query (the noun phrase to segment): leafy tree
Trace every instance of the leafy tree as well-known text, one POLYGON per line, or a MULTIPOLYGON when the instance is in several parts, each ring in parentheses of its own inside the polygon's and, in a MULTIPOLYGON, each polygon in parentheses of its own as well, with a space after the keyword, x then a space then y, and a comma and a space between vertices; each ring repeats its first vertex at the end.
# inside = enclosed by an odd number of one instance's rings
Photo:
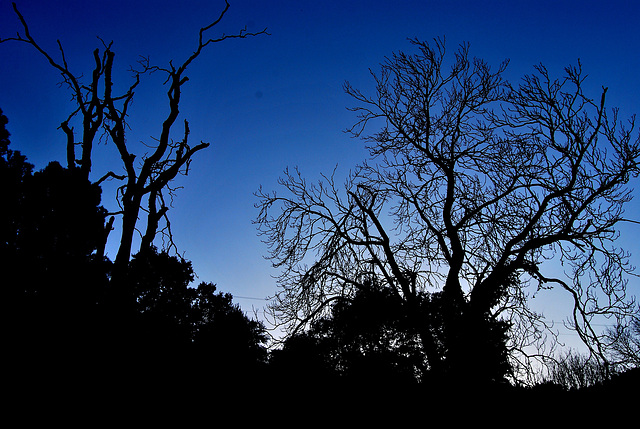
POLYGON ((158 252, 154 247, 134 255, 127 272, 127 288, 133 295, 136 303, 134 319, 130 321, 131 325, 124 328, 136 333, 133 343, 145 352, 158 353, 158 348, 164 353, 171 350, 184 350, 190 344, 190 303, 192 295, 189 285, 194 280, 194 273, 190 262, 171 256, 166 252, 158 252))
POLYGON ((379 385, 389 382, 415 383, 422 361, 420 346, 415 327, 407 320, 402 301, 390 294, 389 290, 369 284, 367 288, 357 291, 353 298, 344 297, 336 300, 332 305, 330 314, 314 322, 308 331, 298 333, 286 339, 282 349, 273 352, 272 365, 285 373, 293 364, 295 373, 315 374, 318 379, 327 378, 350 383, 365 383, 369 385, 379 385), (299 367, 295 369, 297 360, 299 367))
MULTIPOLYGON (((15 249, 17 245, 17 239, 21 214, 19 209, 23 194, 23 183, 26 177, 31 177, 33 166, 26 161, 26 157, 19 152, 9 149, 10 143, 10 133, 7 128, 8 118, 0 111, 0 197, 3 202, 3 210, 0 210, 0 270, 3 274, 2 301, 2 312, 13 322, 16 329, 22 325, 21 320, 15 320, 15 316, 19 315, 21 311, 15 311, 16 303, 20 303, 24 293, 16 286, 16 282, 23 274, 16 266, 15 249)), ((14 335, 10 335, 10 343, 14 342, 21 336, 17 331, 14 335)), ((12 348, 8 344, 6 348, 12 348)))
MULTIPOLYGON (((0 193, 0 197, 4 203, 4 209, 0 211, 0 243, 1 261, 8 261, 9 254, 16 246, 16 242, 18 226, 17 222, 20 219, 19 210, 20 203, 23 191, 23 183, 26 178, 31 176, 34 166, 26 161, 26 157, 19 152, 9 149, 10 141, 10 133, 6 127, 8 123, 8 119, 0 110, 0 193)), ((7 267, 12 266, 8 262, 7 267)))
POLYGON ((268 339, 265 327, 262 323, 247 317, 237 303, 233 305, 231 293, 216 292, 215 284, 202 282, 195 290, 191 302, 191 339, 196 354, 203 363, 213 363, 226 368, 232 368, 243 371, 242 377, 262 369, 267 360, 267 352, 265 346, 268 339))
POLYGON ((544 350, 531 350, 544 336, 544 318, 529 307, 530 291, 542 293, 556 287, 572 297, 571 324, 594 356, 606 360, 607 339, 596 330, 593 321, 606 314, 624 324, 633 311, 633 301, 625 296, 626 276, 630 272, 625 253, 615 246, 616 230, 625 219, 622 209, 632 196, 628 181, 637 176, 640 145, 633 118, 626 125, 620 121, 617 110, 605 110, 606 88, 596 102, 584 93, 584 76, 580 66, 567 67, 563 78, 554 80, 542 65, 515 86, 505 80, 506 61, 494 70, 483 60, 469 57, 469 46, 463 44, 448 63, 443 42, 412 41, 416 54, 397 53, 386 59, 375 79, 374 95, 369 96, 346 83, 345 91, 357 101, 358 122, 349 130, 355 137, 362 137, 370 126, 380 128, 364 138, 372 158, 351 173, 342 187, 331 174, 317 183, 307 182, 299 171, 286 171, 280 182, 284 193, 258 191, 258 226, 270 249, 269 258, 281 270, 280 289, 270 308, 292 335, 323 315, 338 296, 352 297, 372 278, 405 303, 406 314, 418 327, 426 369, 439 375, 472 374, 485 380, 497 380, 532 368, 531 357, 545 355, 544 350), (568 271, 567 278, 549 274, 549 261, 562 263, 568 271), (420 296, 436 298, 436 312, 424 314, 420 296))
POLYGON ((3 210, 0 231, 2 237, 1 254, 4 313, 11 322, 12 354, 22 349, 76 350, 86 345, 93 333, 91 328, 108 281, 109 263, 103 258, 105 210, 100 206, 101 194, 100 188, 55 162, 35 174, 23 155, 8 148, 9 144, 6 117, 2 116, 2 156, 0 163, 0 175, 3 185, 2 196, 7 208, 3 210))
MULTIPOLYGON (((97 268, 105 262, 99 252, 103 248, 104 227, 106 210, 100 206, 101 196, 100 188, 79 177, 56 162, 52 162, 44 169, 24 179, 22 198, 20 202, 20 215, 16 245, 17 256, 27 264, 23 266, 29 273, 29 277, 24 282, 54 289, 62 284, 69 284, 93 283, 92 272, 105 272, 104 268, 97 268)), ((82 290, 69 290, 69 296, 82 295, 82 290)))
POLYGON ((209 369, 209 373, 200 376, 221 378, 231 370, 256 371, 266 360, 266 331, 263 324, 247 317, 239 307, 233 303, 231 294, 216 293, 216 286, 210 283, 201 283, 195 288, 189 286, 195 277, 190 261, 151 248, 137 254, 132 258, 127 275, 127 288, 133 295, 136 303, 135 316, 126 323, 120 345, 135 350, 142 364, 155 369, 157 365, 164 371, 179 372, 186 371, 189 365, 209 369))
POLYGON ((194 273, 190 262, 151 247, 134 255, 127 268, 125 289, 131 295, 127 301, 135 304, 123 306, 120 300, 114 301, 108 291, 108 277, 111 265, 103 256, 106 211, 100 205, 101 190, 99 186, 88 181, 75 169, 68 169, 55 162, 35 174, 23 155, 10 150, 6 116, 0 115, 0 135, 2 142, 0 173, 7 210, 2 212, 1 237, 3 313, 10 324, 4 344, 16 370, 28 371, 39 376, 64 373, 68 380, 88 374, 131 378, 142 384, 162 380, 190 379, 189 364, 208 369, 208 376, 220 381, 235 371, 247 374, 260 368, 266 361, 266 330, 262 324, 246 317, 238 305, 234 305, 230 294, 216 293, 215 284, 201 283, 196 289, 189 286, 194 279, 194 273))

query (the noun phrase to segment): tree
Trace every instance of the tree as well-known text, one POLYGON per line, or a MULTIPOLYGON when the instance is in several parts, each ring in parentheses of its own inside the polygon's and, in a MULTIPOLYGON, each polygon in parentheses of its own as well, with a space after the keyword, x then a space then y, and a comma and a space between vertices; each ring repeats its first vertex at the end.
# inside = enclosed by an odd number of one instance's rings
POLYGON ((136 305, 135 310, 135 317, 125 329, 135 333, 132 343, 140 350, 151 355, 164 355, 184 352, 191 342, 191 309, 192 291, 188 286, 194 279, 194 272, 190 262, 170 255, 165 251, 158 252, 156 248, 149 248, 134 255, 126 273, 126 290, 130 292, 136 305))
POLYGON ((332 302, 343 296, 354 296, 372 277, 404 302, 407 314, 419 331, 425 366, 432 373, 497 380, 532 367, 530 346, 543 337, 545 320, 528 306, 530 290, 541 293, 556 286, 572 297, 571 324, 592 353, 605 361, 606 339, 598 333, 592 322, 605 315, 624 322, 633 311, 633 300, 625 296, 626 276, 630 271, 625 252, 615 247, 616 229, 624 221, 623 208, 632 196, 627 182, 637 176, 640 141, 634 130, 634 117, 625 125, 618 119, 618 111, 605 109, 606 87, 596 102, 584 94, 584 77, 580 64, 566 68, 564 78, 554 80, 542 65, 515 86, 504 79, 507 61, 494 70, 483 60, 469 57, 469 46, 463 43, 448 64, 443 40, 426 43, 412 39, 416 54, 396 53, 384 61, 375 79, 375 91, 371 97, 345 83, 345 90, 356 102, 357 123, 347 131, 365 140, 372 158, 352 172, 341 187, 332 173, 316 183, 309 183, 299 171, 286 171, 280 181, 284 194, 259 190, 257 226, 269 248, 269 258, 280 271, 279 290, 270 307, 276 316, 293 334, 324 314, 332 302), (571 268, 566 278, 550 274, 551 261, 571 268), (428 296, 437 311, 424 311, 420 296, 428 296), (380 127, 374 134, 364 135, 369 127, 380 127))
POLYGON ((0 212, 0 252, 0 256, 3 261, 7 261, 7 259, 15 245, 18 227, 17 222, 20 217, 18 210, 23 190, 23 183, 26 177, 31 176, 34 166, 26 161, 26 156, 22 155, 19 151, 15 151, 9 148, 10 144, 10 134, 6 127, 8 123, 8 118, 4 115, 0 108, 0 180, 1 178, 0 196, 6 207, 0 212))
POLYGON ((551 366, 546 381, 567 390, 578 390, 603 384, 611 378, 612 374, 608 369, 595 360, 591 360, 573 351, 569 351, 551 366))
POLYGON ((262 323, 248 318, 238 306, 233 304, 231 294, 216 293, 216 286, 210 283, 200 283, 196 288, 188 286, 194 280, 194 273, 190 262, 151 247, 137 254, 132 258, 127 275, 127 288, 134 296, 136 317, 128 321, 122 342, 116 346, 130 354, 135 353, 134 366, 138 372, 142 366, 146 367, 145 374, 158 377, 160 372, 188 377, 187 368, 198 368, 200 381, 213 379, 226 382, 246 376, 261 367, 266 361, 266 332, 262 323))
POLYGON ((195 290, 191 302, 191 338, 195 351, 201 362, 215 364, 223 369, 236 371, 229 376, 237 379, 251 375, 255 375, 256 371, 263 369, 267 357, 266 344, 268 339, 265 327, 261 322, 248 318, 237 304, 233 304, 231 294, 218 292, 215 284, 202 282, 195 290))
MULTIPOLYGON (((208 46, 225 40, 266 34, 266 30, 253 33, 242 30, 236 34, 208 37, 211 29, 221 22, 231 5, 225 0, 225 6, 219 16, 210 23, 199 30, 194 51, 177 67, 171 62, 165 67, 152 65, 148 58, 143 58, 136 69, 132 69, 134 76, 133 82, 123 94, 114 93, 113 71, 115 54, 112 50, 112 43, 103 43, 103 53, 97 48, 93 53, 95 67, 90 74, 91 78, 88 84, 83 83, 81 75, 70 70, 62 44, 58 40, 59 60, 47 52, 32 35, 26 21, 14 3, 13 8, 22 25, 24 34, 2 39, 0 43, 15 41, 28 44, 34 48, 61 74, 63 83, 71 92, 76 108, 60 126, 67 138, 67 168, 79 170, 81 175, 88 179, 92 169, 92 153, 98 131, 104 128, 117 149, 122 161, 123 174, 117 174, 115 169, 105 173, 95 182, 99 184, 108 179, 116 179, 124 181, 117 192, 121 210, 115 213, 122 216, 122 233, 112 275, 117 285, 126 269, 133 250, 133 242, 141 211, 148 213, 146 227, 141 242, 140 250, 151 247, 159 229, 159 223, 163 218, 168 223, 164 230, 170 235, 167 198, 174 190, 170 183, 180 174, 187 175, 191 161, 196 153, 208 147, 208 143, 202 142, 194 146, 188 144, 189 126, 185 119, 181 140, 177 141, 172 140, 172 130, 179 116, 179 108, 183 87, 189 80, 186 74, 188 68, 208 46), (150 154, 136 156, 126 139, 126 130, 132 125, 127 122, 127 116, 142 76, 153 72, 166 74, 168 112, 160 127, 159 136, 150 154), (71 121, 78 117, 82 130, 82 140, 77 143, 71 121), (76 145, 81 149, 80 157, 76 159, 76 145)), ((113 221, 109 222, 107 231, 109 231, 113 221)))
POLYGON ((273 367, 282 374, 294 379, 304 374, 305 383, 314 375, 318 382, 333 382, 340 381, 351 385, 362 384, 369 386, 381 386, 389 383, 410 385, 416 383, 422 364, 422 356, 416 329, 407 318, 403 306, 403 302, 387 288, 381 288, 370 282, 367 287, 357 291, 352 298, 342 297, 332 304, 330 314, 314 321, 308 331, 299 332, 285 340, 282 348, 273 352, 271 363, 273 367))
POLYGON ((617 325, 613 328, 609 329, 606 334, 612 345, 610 352, 611 356, 609 360, 619 367, 624 369, 635 368, 640 368, 640 307, 637 312, 628 325, 617 325))
POLYGON ((27 163, 25 156, 9 148, 9 134, 5 127, 7 117, 1 116, 2 157, 0 157, 0 177, 2 184, 2 198, 7 208, 3 211, 0 226, 0 260, 3 284, 2 293, 4 306, 3 313, 11 323, 9 344, 5 345, 11 354, 21 354, 29 350, 46 351, 52 356, 65 349, 71 352, 84 348, 92 335, 99 302, 105 293, 110 265, 103 257, 103 239, 106 210, 101 206, 101 188, 81 177, 77 171, 64 168, 54 161, 41 171, 32 172, 33 166, 27 163))
MULTIPOLYGON (((68 89, 72 97, 72 110, 60 126, 66 138, 66 168, 52 163, 40 177, 33 176, 33 183, 55 183, 55 187, 37 188, 53 199, 24 200, 32 205, 29 215, 40 216, 32 226, 33 238, 50 231, 53 240, 34 250, 34 258, 45 267, 38 275, 35 290, 24 302, 23 309, 36 302, 42 305, 25 314, 19 321, 33 322, 33 314, 45 329, 47 317, 67 316, 66 309, 79 310, 92 319, 71 318, 74 328, 85 328, 85 337, 69 335, 78 345, 60 356, 67 368, 77 366, 82 355, 92 355, 84 362, 93 369, 101 364, 100 370, 107 374, 122 370, 125 375, 137 376, 142 373, 142 365, 157 368, 156 361, 183 370, 177 363, 153 356, 145 362, 133 358, 133 352, 146 343, 151 350, 167 350, 174 346, 183 346, 172 350, 165 358, 192 351, 194 315, 191 308, 194 290, 186 286, 193 278, 191 267, 162 253, 157 257, 154 242, 157 234, 168 234, 168 248, 175 248, 167 214, 176 187, 173 181, 180 175, 187 175, 194 155, 210 145, 204 142, 193 145, 187 140, 190 133, 188 121, 184 120, 178 138, 174 138, 175 128, 179 123, 180 105, 189 67, 210 46, 225 40, 266 34, 265 30, 253 33, 243 29, 235 34, 210 37, 213 28, 222 21, 231 5, 225 0, 223 10, 194 35, 194 50, 181 62, 170 61, 166 66, 157 66, 144 57, 131 70, 134 79, 119 93, 114 78, 116 74, 114 44, 101 41, 101 47, 93 51, 93 68, 88 74, 71 70, 62 42, 58 41, 58 53, 54 55, 43 48, 14 2, 13 8, 22 28, 14 37, 0 38, 0 43, 23 43, 35 49, 62 78, 61 86, 68 89), (129 115, 136 91, 142 79, 153 73, 166 75, 167 112, 158 127, 158 138, 144 147, 142 154, 126 138, 132 126, 129 115), (119 180, 116 197, 119 207, 104 224, 106 214, 101 208, 97 213, 102 221, 97 230, 93 228, 95 205, 99 200, 101 186, 105 180, 119 180), (109 171, 94 172, 94 151, 101 136, 118 151, 121 163, 109 171), (122 224, 118 250, 113 263, 104 260, 104 249, 116 215, 120 216, 122 224), (68 264, 83 258, 108 263, 108 270, 79 273, 80 265, 68 264), (42 292, 67 306, 45 308, 50 301, 31 299, 42 292), (85 293, 95 286, 102 286, 108 275, 106 294, 95 296, 85 293), (88 302, 66 301, 61 285, 73 293, 71 298, 88 297, 88 302), (142 231, 139 250, 135 251, 134 237, 137 231, 142 231), (90 334, 94 339, 91 350, 84 341, 90 334), (101 278, 93 284, 96 272, 101 278), (90 203, 88 218, 85 203, 90 203), (146 224, 139 220, 146 215, 146 224), (81 190, 89 193, 73 194, 81 190)), ((8 164, 7 172, 30 182, 30 167, 22 162, 19 154, 7 150, 2 140, 3 169, 8 164)), ((34 261, 10 243, 6 252, 23 267, 34 261)), ((31 282, 22 281, 28 271, 24 269, 14 283, 20 297, 31 290, 31 282)), ((58 325, 44 332, 41 336, 53 344, 59 337, 58 325)), ((260 326, 247 323, 257 335, 248 340, 260 338, 260 326)), ((10 224, 20 235, 32 230, 10 224)), ((7 302, 14 303, 13 295, 7 302)))

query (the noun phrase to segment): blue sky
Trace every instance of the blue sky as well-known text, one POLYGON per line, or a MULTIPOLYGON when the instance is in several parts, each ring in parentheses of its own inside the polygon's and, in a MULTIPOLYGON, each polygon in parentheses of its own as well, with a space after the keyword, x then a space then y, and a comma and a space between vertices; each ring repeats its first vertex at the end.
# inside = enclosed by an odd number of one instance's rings
MULTIPOLYGON (((276 189, 276 181, 286 167, 298 166, 309 179, 338 167, 343 173, 366 157, 362 144, 342 132, 355 121, 354 115, 345 108, 354 105, 341 89, 345 79, 364 92, 373 89, 369 72, 394 51, 410 49, 407 38, 431 39, 445 35, 450 53, 465 40, 471 43, 471 53, 496 65, 505 58, 511 61, 506 75, 515 82, 541 62, 558 78, 564 68, 580 59, 589 77, 587 84, 596 99, 602 86, 608 86, 609 106, 619 106, 624 116, 640 111, 640 30, 640 1, 408 1, 279 1, 235 0, 221 25, 212 31, 212 36, 234 33, 246 26, 250 32, 267 28, 271 35, 211 45, 188 71, 190 81, 184 88, 180 113, 190 122, 192 144, 202 140, 212 145, 197 155, 170 212, 176 242, 186 258, 192 261, 199 280, 217 283, 220 291, 232 293, 245 310, 262 309, 264 301, 244 297, 263 298, 276 292, 275 273, 263 256, 267 253, 252 222, 256 215, 254 192, 262 185, 266 190, 276 189)), ((193 50, 199 28, 215 18, 223 7, 223 1, 105 0, 99 2, 27 0, 17 2, 34 35, 49 52, 56 53, 56 38, 62 42, 72 70, 90 75, 93 49, 101 46, 96 36, 113 43, 121 89, 131 84, 128 69, 142 54, 158 65, 166 65, 171 58, 178 64, 193 50)), ((0 45, 0 107, 9 120, 13 148, 22 151, 39 169, 52 160, 64 161, 64 134, 57 128, 70 112, 69 93, 57 85, 60 76, 29 46, 15 43, 0 45)), ((133 145, 159 135, 162 118, 167 108, 165 92, 159 74, 144 80, 135 98, 128 141, 133 145)), ((0 37, 12 36, 19 28, 10 1, 0 0, 0 37)), ((96 177, 118 163, 113 147, 102 145, 96 149, 96 177)), ((640 249, 633 237, 640 231, 630 228, 622 238, 637 262, 640 249)), ((105 191, 104 205, 114 207, 113 196, 105 191)), ((629 215, 636 217, 632 204, 629 215)))

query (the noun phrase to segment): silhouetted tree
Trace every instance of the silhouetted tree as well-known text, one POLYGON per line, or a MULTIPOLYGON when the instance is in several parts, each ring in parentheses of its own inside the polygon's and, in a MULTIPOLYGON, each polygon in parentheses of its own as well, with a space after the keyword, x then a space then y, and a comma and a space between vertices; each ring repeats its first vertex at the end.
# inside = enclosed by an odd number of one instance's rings
POLYGON ((10 134, 7 128, 8 118, 0 111, 0 197, 3 203, 3 208, 0 212, 0 270, 2 274, 2 287, 0 291, 2 295, 2 312, 6 317, 10 340, 5 342, 5 348, 11 349, 14 342, 21 336, 19 332, 12 333, 12 329, 21 330, 22 321, 14 318, 21 313, 16 310, 16 303, 20 303, 25 292, 18 287, 17 282, 25 273, 20 271, 17 265, 18 259, 15 254, 18 238, 19 223, 21 216, 21 201, 24 193, 23 184, 26 178, 32 175, 33 165, 26 161, 26 157, 19 152, 10 149, 10 134))
POLYGON ((193 146, 188 143, 189 128, 186 119, 181 139, 175 142, 171 137, 172 130, 178 118, 183 86, 188 82, 187 69, 209 45, 233 38, 244 38, 266 33, 265 30, 255 33, 242 30, 236 34, 211 37, 206 36, 223 19, 230 6, 226 0, 225 5, 219 16, 197 32, 195 49, 177 68, 172 61, 165 67, 152 65, 146 58, 139 62, 139 67, 133 70, 134 80, 125 93, 116 95, 113 91, 113 69, 115 53, 111 49, 112 43, 104 44, 102 55, 99 48, 93 52, 94 66, 89 84, 82 83, 82 75, 70 70, 62 44, 58 41, 59 59, 48 53, 36 40, 31 33, 26 21, 14 3, 13 7, 25 33, 0 40, 0 42, 14 41, 26 43, 36 49, 62 77, 64 83, 71 92, 77 108, 60 124, 67 137, 67 162, 69 170, 78 169, 83 177, 88 179, 92 168, 92 153, 97 133, 101 128, 105 129, 120 154, 124 175, 115 173, 116 169, 105 173, 96 183, 109 179, 116 179, 124 181, 117 194, 121 210, 115 213, 122 216, 122 233, 112 275, 115 285, 119 283, 129 261, 133 248, 134 237, 141 211, 147 213, 146 229, 142 237, 140 251, 151 246, 159 229, 159 222, 164 218, 167 222, 167 228, 161 230, 170 233, 166 214, 169 208, 168 197, 174 190, 171 183, 180 174, 187 175, 191 160, 197 152, 210 145, 203 142, 193 146), (127 129, 132 126, 126 121, 133 97, 142 76, 152 72, 166 74, 168 112, 159 127, 159 136, 156 142, 145 147, 145 154, 137 157, 125 136, 127 129), (78 117, 82 128, 82 140, 77 143, 71 121, 78 117), (80 146, 82 155, 77 159, 75 153, 76 146, 80 146))
POLYGON ((125 289, 133 306, 123 306, 107 292, 111 263, 102 256, 106 212, 100 205, 101 187, 91 183, 76 169, 66 169, 55 161, 34 174, 24 155, 10 149, 7 119, 0 111, 0 187, 7 209, 2 211, 1 236, 2 307, 5 322, 4 355, 10 359, 6 364, 17 374, 42 382, 42 377, 59 377, 67 382, 78 382, 87 377, 94 381, 129 380, 142 389, 182 385, 196 389, 203 383, 243 381, 265 368, 267 331, 261 323, 250 319, 232 301, 232 295, 217 293, 215 285, 202 282, 196 289, 189 286, 194 279, 194 273, 190 262, 151 246, 136 254, 127 266, 125 289), (198 373, 194 381, 194 366, 198 373))
POLYGON ((202 282, 194 291, 191 301, 191 338, 195 355, 202 364, 209 364, 216 365, 220 370, 217 377, 221 379, 225 369, 230 370, 225 379, 244 379, 251 375, 256 375, 263 370, 267 359, 266 345, 268 338, 265 327, 261 322, 251 319, 245 315, 239 305, 232 302, 233 296, 228 293, 216 292, 215 284, 202 282))
POLYGON ((32 34, 26 20, 14 3, 13 8, 23 29, 14 36, 0 39, 0 43, 17 42, 32 46, 61 76, 63 85, 71 92, 74 108, 59 127, 66 135, 66 169, 54 162, 41 172, 32 175, 30 166, 19 153, 9 150, 4 116, 2 120, 2 177, 9 186, 2 192, 12 209, 3 212, 2 251, 8 274, 3 278, 9 286, 3 291, 12 298, 6 301, 20 316, 13 321, 25 333, 38 333, 41 350, 63 337, 75 342, 93 357, 94 369, 136 377, 149 369, 172 368, 174 374, 186 369, 186 356, 194 357, 195 350, 206 351, 213 361, 238 364, 264 361, 264 327, 244 316, 238 307, 231 304, 231 295, 214 295, 215 285, 203 285, 196 289, 188 287, 194 276, 190 263, 157 251, 153 243, 159 233, 167 234, 169 247, 174 247, 167 212, 175 189, 174 178, 188 173, 193 156, 210 145, 203 142, 192 146, 188 141, 189 126, 186 120, 179 139, 174 140, 172 134, 178 117, 183 88, 188 81, 187 69, 209 46, 225 40, 267 34, 264 30, 253 34, 243 29, 235 34, 209 37, 211 30, 221 22, 231 5, 225 0, 222 12, 194 35, 194 50, 181 62, 170 61, 166 66, 155 66, 145 57, 132 69, 133 81, 121 94, 114 91, 114 52, 109 42, 93 52, 93 68, 88 75, 71 70, 62 43, 58 42, 58 53, 53 55, 45 50, 32 34), (167 113, 158 126, 158 137, 138 155, 125 134, 132 127, 127 116, 142 77, 152 73, 166 74, 167 113), (93 178, 93 153, 100 134, 116 147, 121 159, 120 175, 117 166, 93 178), (122 181, 116 196, 120 210, 112 213, 105 225, 106 212, 100 206, 100 184, 111 179, 122 181), (104 258, 105 245, 116 215, 122 216, 122 229, 118 251, 112 264, 104 258), (134 260, 134 233, 142 231, 139 249, 134 260), (146 212, 146 226, 141 229, 139 220, 146 212), (61 326, 57 321, 68 320, 70 325, 61 326), (83 329, 83 338, 75 331, 83 329), (82 128, 77 135, 74 127, 82 128))
POLYGON ((237 304, 233 304, 231 294, 216 293, 216 286, 210 283, 200 283, 197 288, 189 286, 194 278, 194 273, 190 262, 151 247, 133 256, 127 272, 127 290, 134 295, 136 306, 134 317, 127 320, 117 346, 135 354, 135 361, 146 368, 151 374, 164 371, 169 374, 193 377, 187 373, 190 366, 199 368, 201 381, 208 380, 228 381, 233 374, 240 378, 259 369, 266 362, 266 331, 263 324, 247 317, 237 304))
POLYGON ((332 305, 330 314, 313 322, 308 331, 300 332, 286 339, 281 350, 273 351, 272 366, 291 377, 314 376, 319 380, 339 380, 348 384, 384 385, 388 383, 398 383, 411 384, 417 382, 420 375, 423 362, 416 328, 408 319, 401 300, 391 294, 388 289, 378 287, 371 283, 358 292, 351 298, 343 297, 336 299, 332 305))
POLYGON ((629 325, 619 325, 607 330, 606 335, 609 337, 612 344, 610 360, 618 367, 626 369, 633 368, 640 368, 640 305, 635 316, 629 325))
POLYGON ((567 391, 571 390, 575 391, 603 384, 610 380, 613 374, 609 369, 596 360, 580 354, 574 351, 569 351, 551 365, 546 381, 558 386, 567 391))
POLYGON ((103 245, 105 211, 100 205, 101 189, 79 175, 53 162, 42 170, 34 173, 23 155, 9 149, 8 133, 5 128, 6 118, 2 115, 2 155, 0 163, 0 178, 2 182, 2 198, 7 207, 2 212, 0 231, 2 237, 1 250, 3 313, 9 320, 8 332, 12 342, 7 347, 10 353, 59 353, 82 349, 92 341, 99 303, 106 289, 110 264, 102 256, 100 250, 103 245))
MULTIPOLYGON (((312 391, 316 392, 322 387, 332 386, 336 388, 341 376, 332 353, 335 349, 333 338, 324 338, 313 332, 300 331, 287 337, 280 347, 269 352, 268 374, 271 376, 270 385, 288 389, 301 389, 305 386, 313 386, 312 391)), ((315 322, 322 325, 323 319, 315 322)))
POLYGON ((15 151, 9 148, 10 142, 10 134, 6 126, 8 123, 8 118, 0 111, 0 198, 2 199, 4 207, 0 212, 0 254, 1 260, 7 263, 7 267, 11 266, 7 259, 16 247, 16 243, 18 227, 18 221, 20 218, 19 209, 23 191, 23 184, 26 178, 31 176, 34 166, 26 161, 26 156, 22 155, 19 151, 15 151))
POLYGON ((554 80, 542 65, 515 87, 502 78, 507 62, 492 70, 486 62, 468 56, 468 45, 462 45, 449 64, 445 63, 445 44, 437 39, 434 44, 413 40, 417 54, 397 53, 387 59, 376 76, 374 96, 367 96, 347 83, 344 90, 359 103, 357 124, 348 131, 359 138, 370 125, 381 129, 365 139, 372 157, 348 177, 343 188, 332 175, 310 184, 298 171, 286 171, 280 182, 286 195, 258 191, 258 226, 270 248, 270 259, 281 272, 280 288, 270 308, 292 334, 323 315, 337 296, 353 297, 372 277, 406 304, 403 308, 418 328, 426 366, 432 373, 473 375, 481 380, 500 380, 514 371, 531 369, 527 348, 543 338, 544 319, 528 307, 528 284, 540 292, 557 286, 573 299, 572 326, 593 354, 604 361, 607 344, 591 322, 603 314, 624 322, 633 311, 632 301, 625 297, 626 254, 614 245, 618 225, 625 220, 622 209, 632 196, 628 181, 637 175, 640 144, 633 122, 621 124, 617 110, 605 110, 606 88, 596 102, 583 93, 584 76, 580 67, 567 67, 563 79, 554 80), (420 296, 438 293, 438 321, 425 322, 420 296), (545 271, 551 258, 569 269, 568 278, 558 278, 545 271))
POLYGON ((126 274, 127 283, 127 289, 134 297, 136 304, 135 313, 136 317, 132 322, 132 326, 126 328, 136 335, 132 342, 146 353, 163 355, 172 352, 183 353, 190 344, 191 331, 190 326, 190 310, 192 295, 189 285, 194 280, 194 273, 190 262, 171 256, 165 252, 159 252, 154 248, 148 248, 133 256, 126 274))

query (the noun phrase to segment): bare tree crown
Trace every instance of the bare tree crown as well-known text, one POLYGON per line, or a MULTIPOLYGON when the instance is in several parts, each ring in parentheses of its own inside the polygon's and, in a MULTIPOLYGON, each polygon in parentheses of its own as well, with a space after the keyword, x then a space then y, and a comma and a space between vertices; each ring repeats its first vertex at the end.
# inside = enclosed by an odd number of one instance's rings
POLYGON ((515 86, 503 77, 507 61, 493 69, 485 61, 469 57, 469 45, 463 44, 449 62, 442 39, 431 43, 411 40, 415 54, 398 53, 384 60, 378 73, 372 72, 376 89, 370 97, 346 82, 345 91, 359 104, 353 109, 358 119, 348 132, 365 140, 372 159, 358 167, 343 186, 329 176, 319 183, 309 184, 298 171, 286 171, 281 181, 283 194, 259 192, 257 223, 269 247, 274 266, 281 270, 280 287, 272 306, 277 317, 295 331, 320 315, 332 300, 363 287, 367 279, 375 278, 409 302, 421 294, 441 293, 455 307, 487 318, 509 320, 512 324, 511 356, 524 355, 525 345, 542 336, 543 319, 527 306, 527 284, 541 290, 559 285, 573 298, 571 325, 595 354, 603 358, 607 344, 593 328, 592 320, 604 314, 622 321, 633 313, 633 299, 626 296, 626 277, 631 273, 626 253, 616 247, 617 226, 626 220, 623 208, 632 196, 629 180, 637 176, 640 142, 633 117, 625 124, 620 123, 617 110, 605 110, 606 87, 595 101, 583 93, 584 76, 580 65, 566 68, 564 78, 554 80, 542 65, 515 86), (571 269, 563 279, 545 272, 551 260, 571 269), (378 129, 371 134, 365 134, 370 127, 378 129))

